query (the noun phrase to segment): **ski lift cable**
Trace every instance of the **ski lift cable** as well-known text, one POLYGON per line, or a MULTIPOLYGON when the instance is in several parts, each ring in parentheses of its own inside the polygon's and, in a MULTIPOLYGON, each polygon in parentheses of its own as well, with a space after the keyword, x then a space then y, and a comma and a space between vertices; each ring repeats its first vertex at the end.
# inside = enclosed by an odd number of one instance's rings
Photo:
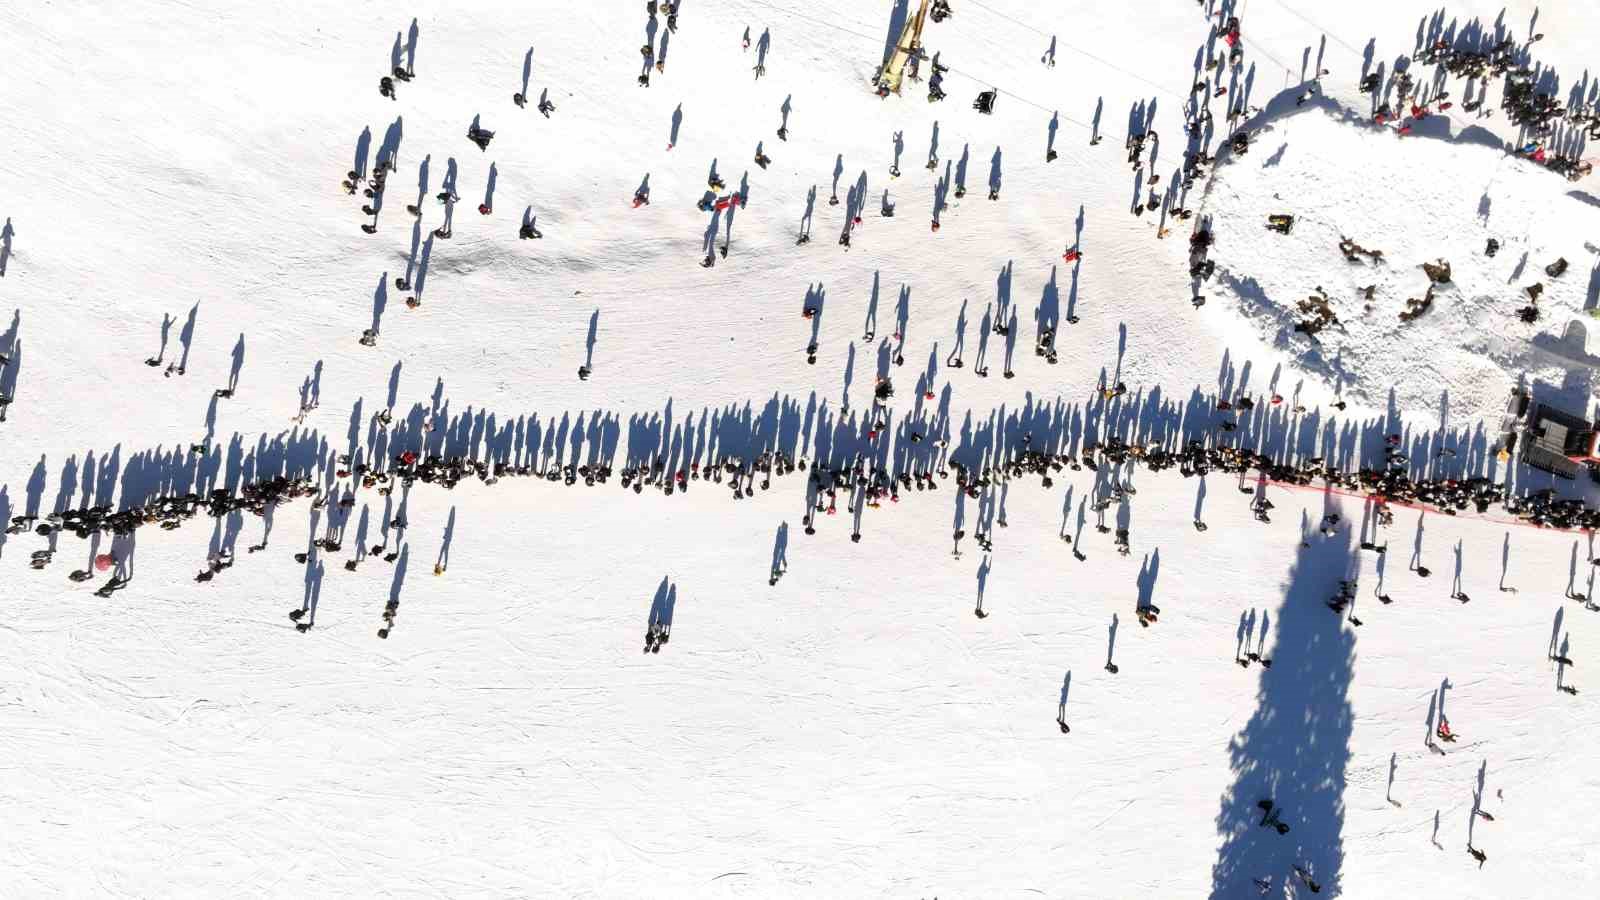
MULTIPOLYGON (((813 17, 790 9, 782 8, 760 0, 751 0, 757 4, 779 12, 870 41, 877 42, 875 37, 847 28, 836 23, 813 17)), ((941 63, 943 67, 952 73, 970 80, 981 85, 990 85, 997 93, 1004 94, 1045 112, 1060 115, 1059 110, 1050 108, 1026 98, 1012 91, 998 87, 994 82, 986 81, 972 74, 941 63)), ((1092 132, 1093 126, 1067 116, 1060 116, 1065 121, 1092 132)))
POLYGON ((1331 38, 1346 49, 1358 56, 1364 56, 1363 51, 1358 50, 1337 35, 1314 22, 1296 10, 1280 0, 1275 0, 1276 4, 1287 12, 1331 38))
MULTIPOLYGON (((1252 40, 1249 45, 1249 52, 1257 53, 1272 62, 1284 71, 1287 77, 1292 77, 1294 73, 1291 68, 1266 51, 1262 46, 1262 42, 1252 40)), ((1215 35, 1220 35, 1222 31, 1221 27, 1216 27, 1215 35)), ((1238 16, 1242 19, 1244 12, 1242 4, 1238 16)))
POLYGON ((1090 59, 1129 77, 1142 82, 1177 99, 1186 99, 1186 95, 1179 93, 1108 61, 1098 56, 1064 41, 1057 35, 1049 33, 974 0, 964 0, 967 5, 974 6, 1036 33, 1054 40, 1061 46, 1072 52, 1090 59))

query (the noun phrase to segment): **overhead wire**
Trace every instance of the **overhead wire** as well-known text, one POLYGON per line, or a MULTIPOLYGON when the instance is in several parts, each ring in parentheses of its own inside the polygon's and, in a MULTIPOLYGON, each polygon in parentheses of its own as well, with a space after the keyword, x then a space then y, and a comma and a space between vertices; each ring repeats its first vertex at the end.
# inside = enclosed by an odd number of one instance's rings
POLYGON ((1345 41, 1336 34, 1323 27, 1280 0, 1275 0, 1277 5, 1292 15, 1326 35, 1351 52, 1360 55, 1364 55, 1364 53, 1345 41))
POLYGON ((1144 83, 1170 96, 1180 100, 1187 100, 1187 95, 1175 91, 1136 73, 1121 67, 1088 51, 1061 40, 1058 35, 1045 31, 975 0, 964 0, 966 5, 977 7, 1026 29, 1052 39, 1072 52, 1101 64, 1113 70, 1144 83))
MULTIPOLYGON (((1092 125, 1060 114, 1058 109, 1048 107, 1029 99, 1014 91, 1000 87, 996 82, 990 81, 949 65, 941 63, 941 67, 952 73, 969 80, 976 84, 988 86, 998 94, 1003 94, 1045 112, 1058 116, 1063 120, 1092 132, 1096 130, 1092 125)), ((749 0, 751 2, 780 13, 804 20, 876 43, 877 38, 843 26, 837 23, 818 18, 790 9, 777 6, 764 0, 749 0)))

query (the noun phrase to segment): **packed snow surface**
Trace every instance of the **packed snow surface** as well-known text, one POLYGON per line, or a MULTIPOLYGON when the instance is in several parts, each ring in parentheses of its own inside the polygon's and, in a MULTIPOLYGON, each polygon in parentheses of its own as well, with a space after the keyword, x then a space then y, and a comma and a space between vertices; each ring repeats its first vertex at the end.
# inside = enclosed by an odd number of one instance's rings
POLYGON ((1226 296, 1259 328, 1263 340, 1292 354, 1298 367, 1367 405, 1383 406, 1391 389, 1405 410, 1444 405, 1459 414, 1488 418, 1504 407, 1508 391, 1522 378, 1560 384, 1569 376, 1582 379, 1576 402, 1588 397, 1589 371, 1600 357, 1586 342, 1590 310, 1600 301, 1600 256, 1588 248, 1600 232, 1600 202, 1566 181, 1480 143, 1494 135, 1476 126, 1431 137, 1396 137, 1394 129, 1375 128, 1346 110, 1310 109, 1275 120, 1261 130, 1252 151, 1221 170, 1206 208, 1219 222, 1265 222, 1268 214, 1294 214, 1293 230, 1286 237, 1263 228, 1219 245, 1216 255, 1226 296), (1299 301, 1320 290, 1326 293, 1344 328, 1328 327, 1313 338, 1295 332, 1299 301), (1414 321, 1401 320, 1408 299, 1421 299, 1431 284, 1422 264, 1449 262, 1452 281, 1436 289, 1431 308, 1414 321), (1526 288, 1540 285, 1540 320, 1525 324, 1515 313, 1530 303, 1526 288), (1340 240, 1384 254, 1379 261, 1357 251, 1358 261, 1346 262, 1340 240), (1570 265, 1560 277, 1549 277, 1545 268, 1564 258, 1570 265), (1501 245, 1493 258, 1484 253, 1491 237, 1501 245))
MULTIPOLYGON (((1598 35, 1583 4, 1460 3, 1253 1, 1240 10, 1258 139, 1187 196, 1218 230, 1209 303, 1191 307, 1185 223, 1129 214, 1155 171, 1170 186, 1183 159, 1183 111, 1216 7, 1182 0, 1056 4, 962 0, 923 36, 948 67, 945 103, 925 103, 926 79, 882 100, 868 86, 894 34, 891 0, 684 0, 676 33, 632 3, 212 4, 62 0, 1 7, 0 391, 14 398, 0 427, 0 510, 7 519, 298 474, 345 489, 338 454, 381 464, 394 448, 624 464, 781 448, 801 459, 860 444, 910 459, 999 457, 1034 439, 1064 451, 1112 435, 1151 442, 1213 435, 1219 395, 1260 398, 1234 439, 1285 458, 1323 452, 1353 467, 1399 432, 1418 476, 1485 475, 1533 491, 1551 480, 1493 455, 1504 391, 1521 379, 1553 386, 1579 412, 1589 407, 1596 192, 1503 152, 1516 131, 1472 118, 1402 139, 1370 127, 1355 87, 1368 39, 1391 62, 1443 27, 1545 33, 1537 58, 1576 79, 1598 35), (354 165, 366 175, 399 142, 376 230, 339 182, 354 165), (1296 302, 1320 284, 1345 323, 1311 341, 1293 331, 1296 302), (1142 176, 1125 162, 1126 125, 1141 105, 1166 144, 1142 176), (1440 256, 1456 278, 1415 323, 1395 318, 1440 256), (717 217, 696 209, 712 167, 746 203, 717 217), (416 72, 389 101, 375 90, 396 41, 416 72), (897 386, 886 434, 870 437, 875 378, 897 386), (841 196, 864 183, 862 221, 845 251, 841 196), (1544 279, 1543 319, 1517 322, 1518 292, 1544 279), (968 188, 929 228, 945 167, 968 188), (1343 260, 1340 234, 1387 254, 1379 266, 1343 260), (447 177, 459 196, 450 239, 435 236, 447 177), (1297 87, 1321 65, 1324 95, 1294 114, 1297 87), (638 86, 643 41, 668 61, 638 86), (1261 227, 1275 211, 1299 217, 1289 236, 1261 227), (729 254, 700 267, 709 226, 729 254), (1052 321, 1058 363, 1031 352, 1052 321), (464 137, 474 119, 496 135, 484 151, 464 137), (814 240, 795 244, 812 188, 814 240), (986 89, 1001 91, 992 117, 970 107, 986 89), (1378 284, 1370 314, 1354 292, 1378 284)), ((1218 897, 1305 896, 1297 864, 1331 897, 1577 897, 1600 890, 1587 824, 1600 797, 1591 739, 1600 727, 1585 680, 1600 642, 1590 536, 1529 528, 1501 514, 1450 516, 1401 507, 1386 530, 1359 496, 1134 470, 1127 501, 1094 512, 1111 473, 1067 469, 962 499, 953 477, 875 508, 818 515, 809 536, 804 473, 734 501, 729 485, 698 479, 673 494, 519 478, 411 490, 396 534, 397 496, 357 489, 341 553, 310 548, 334 514, 298 499, 265 520, 239 513, 111 540, 17 532, 0 542, 0 893, 7 896, 1218 897), (133 581, 106 599, 65 575, 114 550, 133 581), (1342 578, 1359 581, 1358 626, 1324 606, 1342 578), (203 584, 193 574, 237 541, 236 565, 203 584), (648 622, 665 620, 671 641, 642 653, 648 622), (344 569, 356 545, 396 552, 344 569), (288 613, 314 601, 315 626, 301 633, 288 613), (1265 524, 1248 507, 1259 489, 1277 505, 1265 524), (1126 557, 1095 525, 1129 529, 1126 557), (1458 740, 1424 745, 1444 715, 1458 740)))

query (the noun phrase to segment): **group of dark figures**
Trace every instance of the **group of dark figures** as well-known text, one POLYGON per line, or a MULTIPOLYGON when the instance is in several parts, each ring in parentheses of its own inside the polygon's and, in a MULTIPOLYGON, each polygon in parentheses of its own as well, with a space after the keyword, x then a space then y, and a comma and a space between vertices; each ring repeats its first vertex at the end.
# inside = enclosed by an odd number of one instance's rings
MULTIPOLYGON (((1575 181, 1591 172, 1593 167, 1582 159, 1580 153, 1547 153, 1543 144, 1563 121, 1586 131, 1588 140, 1600 140, 1600 109, 1576 95, 1571 107, 1564 107, 1554 95, 1538 90, 1539 71, 1529 66, 1525 47, 1520 48, 1509 36, 1485 50, 1469 49, 1439 39, 1412 57, 1417 62, 1438 66, 1452 75, 1468 80, 1469 94, 1472 80, 1486 82, 1477 97, 1464 101, 1462 110, 1476 113, 1487 95, 1487 80, 1503 78, 1502 107, 1511 123, 1520 127, 1534 140, 1522 147, 1520 153, 1575 181)), ((1404 109, 1411 100, 1416 82, 1403 72, 1398 80, 1400 109, 1404 109)), ((1363 92, 1376 93, 1381 83, 1375 72, 1366 76, 1360 85, 1363 92)), ((1386 102, 1378 109, 1379 122, 1396 115, 1386 102)), ((1443 109, 1451 107, 1448 91, 1433 95, 1443 109)), ((1413 105, 1413 117, 1426 108, 1413 105)), ((1542 34, 1534 34, 1528 44, 1541 40, 1542 34)))
MULTIPOLYGON (((115 511, 108 505, 69 509, 43 516, 25 514, 13 517, 5 532, 15 535, 29 530, 51 541, 51 548, 32 552, 31 568, 42 570, 53 561, 55 538, 63 532, 86 540, 96 535, 129 536, 142 526, 154 525, 164 530, 175 530, 203 511, 216 519, 237 512, 246 512, 265 517, 274 506, 306 496, 316 496, 320 490, 308 479, 275 477, 243 485, 238 494, 218 488, 205 496, 192 492, 174 496, 157 498, 142 505, 115 511)), ((104 598, 126 587, 131 580, 131 550, 118 555, 114 550, 108 561, 116 565, 116 571, 96 593, 104 598)), ((224 551, 212 556, 196 580, 205 582, 233 564, 232 551, 224 551)), ((92 567, 69 572, 69 580, 83 582, 95 577, 92 567)), ((249 547, 250 553, 265 549, 265 538, 261 544, 249 547)))
MULTIPOLYGON (((892 470, 864 460, 832 465, 812 464, 808 478, 816 497, 805 520, 807 534, 814 533, 814 514, 834 514, 839 490, 850 492, 849 511, 857 501, 875 509, 884 498, 898 503, 900 489, 933 490, 955 470, 958 487, 975 497, 993 481, 1039 473, 1048 488, 1052 471, 1128 460, 1157 471, 1175 465, 1187 476, 1213 469, 1243 475, 1253 469, 1269 479, 1307 485, 1314 479, 1376 497, 1382 520, 1388 520, 1387 501, 1429 504, 1451 514, 1474 506, 1480 513, 1503 501, 1508 512, 1537 525, 1565 528, 1600 528, 1600 513, 1578 500, 1558 498, 1549 490, 1506 500, 1503 488, 1483 478, 1412 480, 1405 474, 1404 456, 1391 449, 1388 466, 1349 473, 1335 471, 1314 457, 1297 466, 1280 463, 1262 454, 1226 447, 1207 447, 1196 441, 1177 451, 1113 440, 1088 448, 1081 462, 1070 455, 1026 450, 1007 462, 970 469, 959 462, 912 471, 892 470)), ((142 507, 115 512, 104 506, 51 515, 36 528, 43 535, 59 528, 85 537, 96 531, 123 533, 146 523, 173 529, 203 509, 218 517, 240 508, 261 516, 268 505, 319 493, 309 481, 278 478, 245 486, 239 497, 220 490, 205 498, 192 494, 156 500, 142 507)), ((701 471, 699 463, 670 472, 662 459, 622 469, 620 482, 638 492, 648 485, 669 495, 699 480, 727 482, 735 499, 746 497, 769 487, 772 476, 807 470, 806 461, 769 451, 749 460, 728 456, 701 471)), ((567 465, 536 469, 461 458, 398 459, 392 476, 408 484, 416 480, 451 487, 467 476, 491 483, 505 476, 532 476, 568 485, 606 483, 613 473, 609 464, 567 465)), ((1517 123, 1547 130, 1564 111, 1549 96, 1518 88, 1532 76, 1524 67, 1513 68, 1512 48, 1505 43, 1486 55, 1435 47, 1419 58, 1472 78, 1486 71, 1508 75, 1507 105, 1517 123)), ((1201 226, 1191 238, 1191 275, 1210 274, 1211 263, 1205 258, 1212 241, 1210 230, 1201 226)), ((369 197, 381 194, 387 173, 394 169, 392 157, 379 163, 366 187, 369 197)), ((412 60, 385 77, 384 94, 393 96, 393 80, 408 81, 415 75, 412 60)), ((1200 175, 1209 158, 1192 154, 1185 161, 1186 181, 1200 175)), ((494 135, 474 125, 467 137, 483 148, 494 135)), ((232 564, 231 556, 211 560, 201 580, 232 564)), ((1568 115, 1600 130, 1600 117, 1582 110, 1568 115)), ((1130 136, 1130 158, 1137 162, 1147 135, 1130 136)), ((391 475, 369 470, 357 475, 368 486, 391 475)), ((989 92, 976 104, 981 112, 991 112, 995 93, 989 92)), ((35 523, 28 517, 16 517, 10 530, 12 534, 35 523)), ((669 30, 675 25, 675 8, 665 3, 669 30)), ((346 186, 352 193, 361 187, 354 172, 346 186)), ((1126 534, 1117 534, 1119 546, 1127 546, 1126 534)), ((415 25, 409 53, 414 57, 415 25)))
MULTIPOLYGON (((1191 441, 1177 449, 1113 438, 1086 446, 1081 455, 1039 451, 1027 436, 1009 459, 973 465, 947 457, 947 441, 929 436, 931 450, 906 467, 886 465, 864 455, 837 461, 796 459, 787 453, 770 449, 750 457, 723 454, 708 464, 668 465, 665 457, 633 462, 615 473, 608 460, 518 466, 462 456, 398 454, 389 466, 354 465, 341 456, 334 476, 387 495, 397 484, 407 490, 418 481, 450 489, 471 478, 491 485, 506 477, 533 478, 566 486, 607 484, 615 474, 623 488, 640 494, 647 486, 666 495, 687 492, 697 483, 724 485, 736 500, 770 489, 773 478, 806 472, 808 501, 803 530, 814 535, 817 515, 835 515, 841 491, 846 495, 846 512, 858 514, 851 540, 860 541, 860 510, 899 502, 902 491, 937 491, 954 474, 956 489, 977 500, 995 485, 1036 476, 1047 490, 1061 471, 1140 465, 1154 473, 1175 467, 1187 478, 1215 471, 1238 476, 1240 492, 1257 496, 1252 503, 1258 521, 1270 521, 1271 504, 1250 477, 1292 485, 1322 484, 1371 498, 1380 527, 1393 524, 1392 503, 1428 506, 1450 516, 1470 510, 1485 513, 1498 504, 1509 514, 1532 525, 1569 529, 1600 529, 1600 511, 1548 489, 1508 498, 1505 487, 1484 477, 1419 479, 1408 475, 1408 458, 1393 435, 1385 444, 1385 464, 1346 472, 1329 467, 1320 456, 1290 464, 1251 450, 1191 441)), ((311 477, 278 477, 246 484, 236 493, 224 489, 159 498, 120 511, 104 505, 12 518, 7 534, 29 531, 52 539, 52 549, 34 553, 33 568, 42 569, 51 561, 54 534, 61 531, 86 539, 96 534, 126 535, 147 524, 171 531, 203 512, 217 519, 238 511, 266 517, 279 504, 308 496, 319 506, 332 502, 347 508, 355 503, 355 490, 325 492, 311 477)), ((231 550, 214 554, 195 580, 205 582, 233 564, 231 550)), ((1097 513, 1133 487, 1117 484, 1096 505, 1097 513)), ((1140 607, 1141 625, 1152 625, 1160 610, 1140 607)), ((1125 527, 1114 536, 1120 552, 1129 545, 1125 527)), ((127 580, 119 575, 109 584, 108 593, 123 588, 127 580)), ((979 546, 992 547, 992 533, 979 533, 979 546)), ((1382 553, 1386 547, 1364 542, 1363 548, 1382 553)), ((959 528, 952 533, 958 547, 966 532, 959 528)), ((75 581, 88 580, 86 570, 72 574, 75 581)), ((1087 559, 1080 546, 1073 546, 1074 557, 1087 559)), ((265 539, 249 551, 265 549, 265 539)), ((320 542, 323 550, 340 549, 320 542)), ((1197 531, 1207 526, 1196 518, 1197 531)))

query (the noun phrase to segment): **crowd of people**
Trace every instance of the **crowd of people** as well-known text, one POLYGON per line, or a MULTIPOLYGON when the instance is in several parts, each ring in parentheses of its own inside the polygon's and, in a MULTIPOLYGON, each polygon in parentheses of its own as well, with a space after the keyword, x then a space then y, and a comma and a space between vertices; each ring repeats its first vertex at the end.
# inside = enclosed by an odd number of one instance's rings
MULTIPOLYGON (((416 483, 452 489, 471 479, 490 486, 510 477, 566 485, 603 486, 615 479, 624 490, 684 494, 701 485, 718 485, 738 501, 771 489, 774 480, 802 472, 806 497, 805 532, 815 535, 818 518, 838 514, 842 493, 845 513, 855 516, 851 539, 860 542, 864 510, 900 503, 903 495, 952 487, 967 498, 991 503, 994 489, 1034 478, 1048 491, 1062 472, 1109 469, 1110 480, 1097 485, 1096 512, 1136 493, 1125 477, 1139 467, 1153 473, 1175 469, 1186 479, 1218 472, 1237 477, 1258 520, 1270 522, 1271 503, 1260 489, 1269 484, 1335 490, 1372 501, 1378 526, 1392 524, 1394 504, 1430 508, 1448 515, 1501 512, 1538 527, 1600 530, 1600 510, 1549 489, 1518 496, 1510 495, 1505 484, 1483 476, 1416 478, 1397 434, 1386 439, 1382 462, 1343 470, 1314 455, 1287 462, 1284 456, 1229 444, 1222 438, 1232 420, 1222 416, 1216 439, 1130 441, 1114 436, 1086 444, 1079 453, 1045 448, 1027 432, 1011 450, 955 448, 937 432, 909 434, 912 445, 926 443, 929 453, 914 457, 881 453, 872 446, 807 459, 775 448, 749 454, 721 453, 704 463, 645 453, 616 470, 608 454, 583 462, 519 457, 515 462, 490 455, 401 451, 384 464, 353 463, 349 454, 330 459, 325 470, 293 477, 281 475, 243 484, 239 489, 161 496, 121 510, 102 504, 48 514, 14 516, 6 532, 14 535, 30 531, 50 541, 49 549, 34 553, 33 566, 42 569, 51 562, 57 537, 64 533, 87 539, 100 535, 125 536, 148 524, 170 531, 203 514, 216 520, 239 512, 267 518, 277 506, 308 497, 317 508, 332 504, 348 511, 363 489, 387 496, 398 486, 405 497, 416 483)), ((231 549, 212 553, 197 580, 205 581, 233 564, 231 549)), ((1254 405, 1244 397, 1216 405, 1221 413, 1254 405)), ((981 547, 991 543, 993 521, 985 521, 976 537, 981 547)), ((1129 537, 1125 526, 1114 529, 1116 549, 1126 553, 1129 537)), ((385 522, 385 528, 405 529, 404 511, 385 522)), ((341 544, 317 542, 322 550, 337 552, 341 544)), ((88 569, 71 573, 74 581, 88 580, 88 569)), ((118 576, 109 590, 119 590, 127 580, 118 576)), ((957 527, 957 546, 966 534, 957 527)), ((1196 516, 1196 530, 1208 529, 1196 516)))
MULTIPOLYGON (((725 484, 735 500, 769 489, 773 478, 806 471, 809 498, 806 532, 814 532, 814 515, 836 513, 839 492, 847 493, 846 510, 898 502, 902 491, 936 490, 953 473, 959 489, 975 497, 992 483, 1037 474, 1048 488, 1052 472, 1109 464, 1141 465, 1153 471, 1177 467, 1186 477, 1219 471, 1304 486, 1316 481, 1388 502, 1418 503, 1454 512, 1472 508, 1483 513, 1496 503, 1533 524, 1565 528, 1600 527, 1600 512, 1548 492, 1507 500, 1504 487, 1481 478, 1414 481, 1392 456, 1385 465, 1339 472, 1316 457, 1292 465, 1252 450, 1192 440, 1180 447, 1125 442, 1115 437, 1087 447, 1080 456, 1028 448, 1007 459, 987 462, 948 458, 946 442, 929 436, 940 465, 923 456, 915 466, 865 454, 845 460, 807 460, 771 450, 672 467, 662 458, 634 460, 615 473, 609 461, 537 466, 408 451, 395 456, 391 466, 358 465, 355 472, 338 472, 363 486, 387 491, 393 484, 421 482, 451 488, 471 477, 490 485, 506 477, 529 477, 569 485, 607 484, 615 475, 624 489, 687 492, 695 481, 725 484)), ((64 531, 86 537, 98 532, 125 534, 145 523, 171 529, 204 511, 217 518, 238 511, 262 515, 269 506, 310 495, 325 503, 324 489, 311 479, 278 477, 245 486, 237 495, 219 490, 208 496, 187 493, 116 511, 105 505, 67 511, 43 518, 17 517, 9 530, 64 531)), ((1227 95, 1228 143, 1236 154, 1248 150, 1249 134, 1236 126, 1252 109, 1237 80, 1244 58, 1242 24, 1228 3, 1212 24, 1203 56, 1209 80, 1197 82, 1184 115, 1189 142, 1178 183, 1170 184, 1164 211, 1183 221, 1193 215, 1180 199, 1212 163, 1210 98, 1227 95)), ((1600 113, 1582 104, 1568 110, 1537 85, 1524 46, 1507 38, 1486 49, 1440 39, 1429 43, 1414 59, 1466 80, 1506 79, 1503 104, 1511 121, 1537 135, 1547 134, 1564 120, 1584 125, 1600 137, 1600 113)), ((415 76, 417 25, 413 22, 407 39, 397 34, 383 86, 386 97, 415 76)), ((1159 135, 1139 113, 1127 139, 1128 160, 1136 169, 1149 165, 1152 197, 1159 135)), ((1209 220, 1203 216, 1190 236, 1190 274, 1195 280, 1195 303, 1203 303, 1197 286, 1215 270, 1208 253, 1216 240, 1209 220)), ((371 175, 369 215, 377 216, 386 173, 395 170, 398 127, 371 175)), ((676 4, 651 2, 646 9, 651 24, 659 12, 668 17, 660 51, 646 49, 647 69, 664 70, 665 36, 676 30, 676 4)), ((1304 331, 1336 322, 1320 292, 1303 304, 1314 320, 1304 331)), ((1395 73, 1401 107, 1425 99, 1408 71, 1395 73)), ((1053 331, 1046 330, 1038 351, 1054 362, 1053 331)), ((492 136, 474 122, 468 136, 482 148, 492 136)), ((352 171, 347 191, 359 190, 362 173, 352 171)), ((1269 223, 1286 232, 1293 226, 1292 216, 1269 223)), ((1368 77, 1361 88, 1375 92, 1380 84, 1368 77)), ((1076 246, 1068 249, 1067 262, 1076 262, 1076 246)), ((1386 102, 1380 118, 1394 117, 1386 102)), ((377 337, 371 328, 364 343, 377 337)))

